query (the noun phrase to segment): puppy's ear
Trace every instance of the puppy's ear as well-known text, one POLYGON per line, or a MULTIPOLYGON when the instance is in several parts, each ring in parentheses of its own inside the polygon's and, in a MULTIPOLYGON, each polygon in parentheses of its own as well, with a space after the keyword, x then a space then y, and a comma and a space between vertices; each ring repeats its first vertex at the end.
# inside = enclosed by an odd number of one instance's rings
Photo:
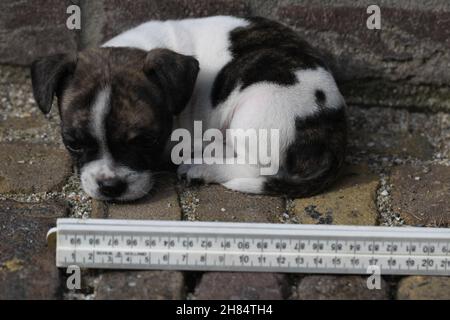
POLYGON ((170 111, 175 115, 179 114, 186 106, 192 95, 199 71, 199 62, 193 57, 179 54, 167 49, 154 49, 147 54, 144 66, 144 71, 148 78, 162 89, 168 102, 170 111))
POLYGON ((76 56, 67 54, 58 54, 39 59, 34 61, 31 66, 31 77, 34 97, 40 109, 44 114, 49 114, 55 94, 60 97, 62 87, 65 79, 73 73, 76 65, 76 56))

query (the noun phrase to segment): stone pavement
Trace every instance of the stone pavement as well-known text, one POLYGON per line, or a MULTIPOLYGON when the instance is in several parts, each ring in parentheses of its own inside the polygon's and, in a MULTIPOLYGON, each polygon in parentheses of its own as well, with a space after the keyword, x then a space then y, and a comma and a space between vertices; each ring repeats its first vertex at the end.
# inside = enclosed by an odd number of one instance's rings
POLYGON ((54 267, 54 254, 45 244, 45 234, 59 216, 81 217, 213 221, 370 225, 399 226, 403 225, 449 227, 450 220, 450 113, 419 113, 401 109, 349 107, 350 142, 347 168, 339 182, 324 194, 304 199, 288 199, 264 196, 253 196, 232 192, 216 185, 188 187, 178 183, 173 173, 160 173, 158 187, 151 195, 135 203, 121 205, 92 201, 80 190, 78 181, 60 141, 56 109, 46 118, 39 113, 31 97, 28 73, 23 67, 0 67, 0 298, 61 299, 352 299, 450 299, 450 277, 384 277, 381 290, 370 291, 364 286, 365 278, 358 276, 343 276, 197 272, 153 271, 107 271, 84 270, 83 275, 82 290, 72 292, 65 288, 65 275, 54 267))

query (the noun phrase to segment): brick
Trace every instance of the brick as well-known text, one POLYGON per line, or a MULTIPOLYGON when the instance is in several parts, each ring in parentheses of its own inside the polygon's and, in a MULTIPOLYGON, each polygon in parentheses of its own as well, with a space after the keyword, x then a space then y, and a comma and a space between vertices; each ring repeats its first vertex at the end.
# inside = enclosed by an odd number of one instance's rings
POLYGON ((115 204, 113 203, 107 204, 108 217, 114 219, 143 219, 166 220, 181 220, 181 209, 178 202, 178 195, 175 189, 176 177, 171 174, 158 175, 157 184, 147 197, 135 202, 124 204, 115 204))
POLYGON ((444 74, 450 61, 450 55, 447 49, 449 45, 450 15, 449 10, 443 11, 421 8, 407 7, 403 4, 390 3, 381 6, 382 30, 369 30, 366 26, 367 15, 366 10, 367 6, 360 4, 329 5, 289 4, 280 7, 274 17, 294 27, 309 41, 316 47, 325 51, 348 103, 368 106, 381 105, 397 107, 410 107, 439 110, 450 110, 450 89, 442 87, 450 81, 450 74, 444 74), (414 53, 410 50, 414 47, 414 53))
POLYGON ((84 9, 87 15, 85 28, 82 39, 84 46, 95 46, 124 31, 149 20, 155 20, 178 19, 192 17, 201 17, 213 15, 231 15, 244 16, 249 14, 249 9, 245 1, 239 0, 158 0, 151 1, 141 0, 103 0, 86 2, 84 9))
POLYGON ((45 145, 21 143, 0 143, 0 193, 29 193, 55 191, 59 190, 71 174, 71 161, 66 151, 61 149, 45 145))
POLYGON ((45 126, 47 124, 46 123, 42 117, 35 118, 35 117, 28 116, 28 117, 19 118, 19 117, 10 118, 6 120, 1 120, 0 118, 0 132, 2 131, 13 130, 24 130, 36 128, 45 126))
POLYGON ((25 67, 6 65, 1 65, 0 68, 0 83, 1 85, 14 83, 12 84, 22 84, 30 80, 30 75, 29 68, 25 67))
POLYGON ((196 193, 198 201, 194 215, 194 220, 205 221, 252 222, 277 222, 278 216, 284 212, 284 203, 283 199, 275 197, 254 195, 250 195, 229 190, 219 185, 200 186, 196 193))
POLYGON ((300 223, 307 224, 332 224, 355 225, 375 225, 377 220, 377 212, 375 204, 376 191, 379 183, 377 176, 371 173, 366 166, 352 166, 347 168, 341 178, 332 189, 328 191, 313 197, 294 200, 294 212, 300 223))
POLYGON ((391 157, 406 158, 410 157, 415 159, 424 160, 432 160, 434 152, 434 148, 427 138, 425 136, 417 134, 401 133, 394 133, 382 135, 375 135, 367 133, 357 136, 357 140, 353 140, 352 143, 358 143, 357 151, 363 151, 367 153, 391 157))
POLYGON ((195 299, 210 300, 279 300, 283 299, 283 294, 287 287, 286 280, 283 276, 277 274, 265 273, 224 273, 213 272, 204 274, 195 290, 194 295, 195 299))
POLYGON ((108 206, 105 202, 93 199, 92 202, 92 210, 90 214, 90 218, 99 219, 103 219, 108 218, 108 206))
POLYGON ((69 16, 65 13, 67 8, 73 1, 66 0, 62 1, 58 0, 50 0, 38 2, 30 0, 20 1, 18 0, 0 1, 0 63, 27 65, 31 63, 35 58, 51 54, 63 52, 74 51, 77 49, 77 32, 70 30, 66 27, 66 20, 69 16))
POLYGON ((397 299, 406 300, 450 300, 450 277, 418 276, 410 276, 412 277, 407 277, 401 280, 398 286, 397 299))
POLYGON ((353 156, 358 155, 381 156, 385 157, 406 158, 410 158, 422 160, 432 160, 435 150, 434 146, 429 142, 442 135, 439 117, 423 113, 411 113, 406 110, 395 110, 388 108, 375 107, 371 108, 363 108, 351 106, 347 108, 349 123, 349 149, 348 154, 353 156))
POLYGON ((59 278, 58 271, 55 265, 55 251, 46 247, 46 232, 56 224, 56 219, 65 216, 67 208, 64 204, 52 202, 44 203, 21 203, 8 200, 0 201, 0 300, 7 299, 53 299, 58 298, 59 286, 59 278))
POLYGON ((419 166, 402 166, 394 169, 391 176, 392 192, 392 207, 394 211, 399 213, 406 223, 411 225, 448 226, 450 222, 450 203, 448 200, 450 197, 450 167, 435 165, 427 167, 419 166))
POLYGON ((297 286, 297 299, 302 300, 384 300, 389 298, 389 289, 387 284, 382 278, 381 285, 381 289, 368 290, 366 282, 368 278, 357 276, 333 276, 315 275, 304 277, 297 286))
POLYGON ((45 137, 48 137, 47 131, 48 125, 43 116, 27 116, 21 117, 9 117, 4 120, 0 119, 0 142, 21 142, 19 141, 35 142, 39 143, 43 142, 42 135, 45 134, 45 137))
POLYGON ((122 272, 109 271, 104 273, 99 277, 97 285, 94 291, 95 299, 100 300, 113 300, 127 299, 149 300, 177 300, 182 299, 184 291, 184 282, 183 275, 179 272, 160 271, 122 272))

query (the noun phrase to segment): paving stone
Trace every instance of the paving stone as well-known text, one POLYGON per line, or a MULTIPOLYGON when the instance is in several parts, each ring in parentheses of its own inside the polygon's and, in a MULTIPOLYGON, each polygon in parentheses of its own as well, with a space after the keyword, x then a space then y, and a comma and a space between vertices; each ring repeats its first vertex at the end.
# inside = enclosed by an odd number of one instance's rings
POLYGON ((399 213, 407 224, 414 225, 448 226, 450 222, 450 167, 434 165, 428 167, 420 166, 411 166, 401 166, 394 169, 391 176, 392 192, 392 206, 394 211, 399 213))
MULTIPOLYGON (((111 203, 107 204, 108 217, 114 219, 142 219, 165 220, 181 220, 181 209, 178 200, 178 195, 175 189, 176 178, 175 175, 169 173, 158 176, 156 185, 149 195, 142 199, 135 202, 123 204, 115 204, 111 203)), ((101 209, 96 206, 94 208, 94 215, 101 215, 101 209)))
POLYGON ((367 154, 393 157, 406 158, 410 157, 415 159, 424 160, 432 160, 434 152, 434 148, 427 138, 425 136, 417 134, 399 133, 377 134, 365 132, 355 132, 354 137, 351 141, 353 145, 350 148, 349 153, 358 152, 363 152, 367 154))
POLYGON ((381 289, 375 289, 371 290, 367 288, 367 278, 358 276, 336 276, 315 275, 304 277, 297 286, 297 299, 302 300, 382 300, 389 299, 388 287, 387 283, 381 278, 381 289))
POLYGON ((391 156, 410 157, 422 160, 432 160, 434 152, 434 148, 427 138, 425 136, 416 134, 400 134, 393 137, 380 137, 385 141, 389 141, 390 138, 391 143, 384 144, 383 146, 380 146, 379 151, 375 147, 375 152, 391 156))
POLYGON ((397 299, 406 300, 450 300, 450 277, 416 276, 410 276, 412 277, 407 277, 401 280, 398 286, 397 299))
POLYGON ((5 130, 26 130, 31 128, 35 128, 42 127, 46 125, 46 120, 42 117, 37 117, 27 116, 29 117, 20 118, 18 117, 10 118, 6 120, 1 120, 0 118, 0 131, 5 130))
POLYGON ((284 200, 280 198, 267 196, 250 195, 229 190, 219 185, 208 185, 206 186, 200 186, 196 194, 198 200, 195 211, 195 220, 204 221, 251 222, 278 222, 278 216, 284 212, 284 200))
POLYGON ((155 300, 177 300, 182 299, 184 291, 184 281, 182 273, 178 272, 160 271, 121 272, 109 271, 101 275, 94 293, 97 300, 108 300, 133 299, 144 300, 148 299, 155 300))
POLYGON ((201 279, 194 293, 195 299, 222 300, 281 300, 287 287, 286 280, 284 276, 278 274, 264 273, 237 273, 225 272, 223 273, 215 272, 205 273, 201 279))
POLYGON ((99 219, 104 219, 108 218, 108 206, 105 202, 93 199, 92 202, 92 209, 90 214, 90 218, 99 219))
POLYGON ((0 68, 0 83, 1 85, 6 84, 22 84, 26 83, 31 80, 30 79, 30 72, 28 67, 15 66, 9 65, 1 65, 0 68))
POLYGON ((29 193, 55 191, 60 189, 71 174, 71 161, 69 156, 65 150, 45 145, 21 143, 0 143, 0 193, 29 193))
POLYGON ((294 200, 294 212, 298 219, 299 223, 308 224, 331 224, 354 225, 375 225, 377 221, 377 212, 375 204, 376 191, 379 183, 377 176, 371 173, 366 166, 348 166, 340 179, 332 189, 328 191, 313 197, 294 200))
POLYGON ((409 159, 417 162, 417 160, 432 160, 439 152, 444 156, 447 149, 449 127, 446 114, 442 113, 433 114, 427 113, 411 112, 405 109, 398 109, 378 107, 364 108, 356 106, 348 106, 347 111, 349 123, 349 144, 347 154, 354 164, 363 159, 369 159, 379 161, 393 162, 403 159, 409 159))
POLYGON ((54 299, 58 297, 60 283, 57 269, 55 265, 55 252, 46 246, 46 232, 56 224, 56 219, 65 216, 67 212, 67 208, 64 204, 52 202, 38 204, 26 203, 5 200, 0 202, 0 300, 5 299, 54 299))
POLYGON ((38 2, 30 0, 11 0, 0 2, 0 63, 19 64, 25 65, 30 64, 32 60, 40 56, 69 51, 75 51, 77 47, 76 39, 78 32, 70 30, 66 27, 66 19, 70 16, 66 14, 66 9, 74 1, 66 0, 50 0, 38 2))
POLYGON ((241 0, 158 0, 151 1, 140 0, 104 0, 84 2, 83 10, 86 15, 86 22, 82 38, 83 45, 88 46, 95 46, 124 31, 149 20, 157 20, 178 19, 190 17, 199 17, 216 15, 220 14, 225 15, 229 15, 244 16, 249 14, 249 9, 245 1, 241 0))
POLYGON ((426 113, 410 112, 404 109, 400 110, 380 107, 364 108, 356 106, 348 106, 347 111, 349 122, 349 147, 348 154, 353 156, 366 155, 370 157, 377 156, 401 158, 410 158, 422 160, 432 160, 435 149, 433 145, 438 146, 445 127, 445 119, 439 115, 426 113))

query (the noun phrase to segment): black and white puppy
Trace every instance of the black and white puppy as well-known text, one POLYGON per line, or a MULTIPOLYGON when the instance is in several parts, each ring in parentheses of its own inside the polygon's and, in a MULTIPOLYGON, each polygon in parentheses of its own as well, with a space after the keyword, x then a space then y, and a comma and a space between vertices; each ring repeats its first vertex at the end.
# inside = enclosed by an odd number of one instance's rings
MULTIPOLYGON (((260 164, 184 164, 179 167, 179 173, 186 175, 188 179, 200 179, 208 183, 219 183, 230 189, 250 193, 261 193, 294 196, 305 196, 320 192, 334 181, 343 162, 346 142, 345 103, 329 70, 316 52, 292 30, 278 23, 262 18, 240 18, 219 16, 208 18, 149 22, 123 33, 107 42, 100 48, 88 49, 78 53, 55 55, 35 61, 31 68, 34 95, 38 105, 44 113, 49 113, 55 94, 58 98, 63 141, 79 166, 83 190, 95 199, 124 201, 137 199, 148 193, 154 184, 152 175, 171 145, 169 141, 172 130, 182 128, 194 133, 194 121, 202 121, 202 130, 217 129, 222 132, 228 129, 279 129, 279 170, 273 176, 261 175, 260 164)), ((241 149, 235 149, 232 157, 237 157, 241 149)))

